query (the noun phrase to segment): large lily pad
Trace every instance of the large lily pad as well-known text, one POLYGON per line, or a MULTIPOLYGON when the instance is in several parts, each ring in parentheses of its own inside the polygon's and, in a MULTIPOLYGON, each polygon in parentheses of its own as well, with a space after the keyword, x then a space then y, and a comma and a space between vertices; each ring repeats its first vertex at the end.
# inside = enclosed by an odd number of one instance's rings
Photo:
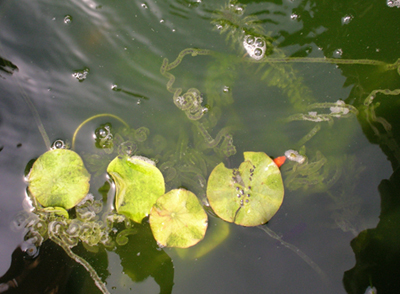
POLYGON ((115 205, 118 213, 125 215, 134 221, 140 223, 149 213, 151 208, 158 198, 165 193, 165 186, 164 179, 160 171, 153 162, 146 158, 138 156, 130 157, 126 156, 122 157, 117 156, 108 166, 107 171, 112 177, 116 186, 116 194, 115 205))
POLYGON ((215 167, 208 180, 207 195, 210 205, 216 214, 221 218, 229 222, 233 222, 239 225, 246 226, 255 226, 263 224, 270 220, 280 207, 283 201, 284 189, 280 171, 278 167, 271 158, 262 152, 244 152, 244 160, 238 169, 228 169, 222 163, 215 167))
POLYGON ((43 207, 60 207, 65 209, 69 209, 77 205, 87 194, 89 190, 89 185, 90 175, 86 169, 80 156, 72 150, 64 149, 54 149, 42 154, 34 163, 28 177, 29 187, 30 192, 43 207))
POLYGON ((207 227, 208 222, 207 215, 196 196, 191 192, 184 189, 174 189, 159 198, 153 207, 150 213, 150 226, 153 233, 154 237, 159 244, 163 246, 185 248, 195 245, 204 237, 207 227))

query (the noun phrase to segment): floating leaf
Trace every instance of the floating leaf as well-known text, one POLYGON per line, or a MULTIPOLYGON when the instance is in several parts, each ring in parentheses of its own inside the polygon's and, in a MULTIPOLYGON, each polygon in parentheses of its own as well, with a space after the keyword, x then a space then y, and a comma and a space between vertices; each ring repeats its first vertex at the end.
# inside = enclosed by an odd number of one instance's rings
POLYGON ((34 163, 28 177, 29 185, 29 191, 43 207, 56 206, 66 209, 69 209, 75 206, 85 197, 89 190, 89 185, 90 175, 86 169, 80 156, 72 150, 64 149, 54 149, 42 154, 34 163))
POLYGON ((207 215, 195 195, 191 192, 184 189, 175 189, 170 191, 158 199, 156 203, 153 207, 150 213, 150 226, 154 236, 158 243, 164 246, 172 247, 185 248, 195 245, 204 237, 207 227, 207 215))
POLYGON ((210 205, 219 217, 229 222, 233 222, 239 225, 246 226, 256 226, 265 223, 270 220, 280 207, 283 201, 284 189, 280 171, 278 167, 271 158, 262 152, 244 152, 244 157, 245 161, 241 163, 239 169, 228 169, 222 163, 215 167, 208 180, 207 195, 210 205))
POLYGON ((116 196, 115 205, 118 213, 125 215, 134 221, 140 223, 149 213, 151 208, 159 197, 165 193, 165 184, 162 174, 152 161, 144 157, 136 156, 130 157, 126 156, 122 157, 117 156, 108 166, 107 171, 112 177, 116 186, 116 196))

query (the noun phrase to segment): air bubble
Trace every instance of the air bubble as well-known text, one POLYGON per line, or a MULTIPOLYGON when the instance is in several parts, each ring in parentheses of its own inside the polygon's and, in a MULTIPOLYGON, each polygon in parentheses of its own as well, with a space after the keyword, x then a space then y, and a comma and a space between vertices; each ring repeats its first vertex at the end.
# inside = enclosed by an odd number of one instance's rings
POLYGON ((72 16, 68 15, 67 14, 64 18, 64 24, 68 25, 72 23, 72 16))
POLYGON ((264 41, 260 38, 257 38, 256 43, 255 41, 256 46, 261 47, 265 46, 264 45, 264 41))
POLYGON ((227 93, 231 90, 230 89, 228 86, 224 86, 223 88, 223 92, 226 93, 227 93))
POLYGON ((98 133, 99 137, 104 138, 107 136, 108 132, 103 128, 99 130, 98 133))
POLYGON ((341 21, 342 25, 346 25, 350 23, 353 18, 353 16, 351 15, 344 15, 346 16, 342 17, 341 21))
POLYGON ((335 50, 333 54, 334 57, 336 58, 340 58, 342 56, 343 52, 344 51, 340 48, 336 50, 335 50))
POLYGON ((71 75, 75 78, 80 82, 84 81, 86 78, 89 72, 89 68, 85 68, 82 70, 76 71, 71 75))
POLYGON ((235 11, 238 15, 242 15, 244 11, 243 7, 238 6, 237 8, 236 6, 236 11, 235 11))
POLYGON ((57 139, 57 140, 53 142, 52 147, 52 149, 64 149, 66 146, 63 140, 59 139, 57 139))
POLYGON ((163 23, 166 21, 164 19, 159 19, 161 20, 158 22, 163 23))
POLYGON ((262 49, 258 48, 257 47, 254 51, 254 56, 259 57, 263 55, 263 53, 262 49))
POLYGON ((20 247, 22 252, 26 253, 27 256, 24 257, 27 258, 31 259, 37 257, 39 253, 39 249, 35 245, 28 241, 26 241, 22 243, 20 247))
POLYGON ((249 46, 250 45, 254 44, 255 40, 255 38, 251 36, 248 36, 246 40, 246 42, 249 46))
POLYGON ((300 16, 294 13, 293 12, 290 16, 291 19, 294 20, 298 19, 299 17, 300 16))
POLYGON ((146 3, 142 3, 141 6, 143 8, 147 9, 148 7, 146 3))

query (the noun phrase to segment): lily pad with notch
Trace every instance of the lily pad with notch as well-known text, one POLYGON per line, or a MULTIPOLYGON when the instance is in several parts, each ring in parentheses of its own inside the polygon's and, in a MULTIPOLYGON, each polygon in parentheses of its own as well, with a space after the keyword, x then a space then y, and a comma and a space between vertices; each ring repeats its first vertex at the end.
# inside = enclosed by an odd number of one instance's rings
POLYGON ((160 171, 151 160, 144 157, 138 156, 128 157, 130 156, 118 156, 112 160, 108 166, 107 171, 114 180, 116 187, 116 191, 115 204, 117 212, 126 216, 140 224, 144 217, 148 216, 151 208, 159 197, 165 193, 165 184, 163 176, 160 171))
POLYGON ((238 169, 227 169, 222 162, 214 168, 208 180, 207 195, 210 205, 216 214, 223 220, 245 226, 257 226, 265 223, 273 217, 280 207, 282 203, 284 194, 284 186, 279 168, 274 161, 263 152, 244 152, 244 160, 238 169))

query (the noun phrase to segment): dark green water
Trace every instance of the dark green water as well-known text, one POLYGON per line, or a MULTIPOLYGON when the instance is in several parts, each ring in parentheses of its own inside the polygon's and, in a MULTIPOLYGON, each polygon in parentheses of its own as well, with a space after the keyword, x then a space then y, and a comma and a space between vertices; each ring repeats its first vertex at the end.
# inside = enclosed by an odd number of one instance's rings
MULTIPOLYGON (((197 259, 181 259, 174 249, 158 249, 149 236, 135 236, 126 247, 91 255, 81 248, 77 251, 91 262, 112 293, 159 293, 161 284, 164 293, 174 293, 364 293, 368 286, 374 285, 380 293, 399 293, 400 227, 399 177, 400 149, 399 95, 377 94, 371 105, 365 106, 364 101, 373 90, 400 88, 400 77, 397 71, 374 65, 314 63, 257 64, 250 61, 236 33, 227 43, 211 21, 213 13, 227 5, 227 1, 0 1, 0 276, 9 269, 13 251, 23 241, 24 233, 11 228, 15 215, 24 209, 27 184, 24 180, 24 170, 29 161, 39 156, 47 150, 27 100, 33 103, 51 142, 59 138, 71 142, 75 129, 87 118, 102 113, 116 114, 134 128, 146 126, 151 136, 162 134, 172 152, 181 133, 188 137, 189 147, 194 148, 199 135, 192 131, 192 123, 176 105, 166 87, 168 79, 159 73, 164 57, 172 62, 184 48, 208 49, 221 54, 216 56, 186 56, 174 72, 177 87, 198 88, 204 95, 204 104, 211 104, 209 115, 221 112, 217 122, 209 131, 214 138, 223 127, 231 127, 237 153, 224 162, 232 167, 241 164, 243 151, 262 151, 273 157, 282 156, 287 149, 300 149, 297 142, 317 125, 322 129, 304 145, 311 163, 320 152, 327 160, 323 168, 300 179, 293 187, 287 162, 282 168, 286 188, 284 202, 278 212, 266 226, 306 254, 326 275, 328 281, 323 281, 318 273, 296 254, 258 228, 247 228, 229 224, 230 233, 226 240, 205 256, 197 259), (340 99, 357 109, 359 114, 332 118, 333 122, 285 121, 291 115, 313 111, 329 113, 329 109, 306 109, 314 103, 333 103, 340 99), (86 78, 80 81, 72 74, 89 69, 86 78)), ((390 6, 384 1, 276 1, 242 1, 246 5, 243 16, 256 15, 258 25, 275 40, 273 44, 280 55, 299 57, 376 60, 392 65, 400 56, 400 8, 390 6)), ((39 276, 44 279, 66 263, 72 270, 65 273, 70 293, 99 293, 85 270, 63 255, 59 248, 50 246, 47 265, 39 276)), ((117 126, 117 120, 104 117, 87 123, 77 135, 76 148, 77 153, 94 152, 93 132, 99 125, 109 122, 117 126)), ((105 171, 92 182, 91 191, 98 200, 102 197, 98 190, 107 179, 105 171)), ((210 217, 210 231, 221 225, 220 221, 210 217)))

